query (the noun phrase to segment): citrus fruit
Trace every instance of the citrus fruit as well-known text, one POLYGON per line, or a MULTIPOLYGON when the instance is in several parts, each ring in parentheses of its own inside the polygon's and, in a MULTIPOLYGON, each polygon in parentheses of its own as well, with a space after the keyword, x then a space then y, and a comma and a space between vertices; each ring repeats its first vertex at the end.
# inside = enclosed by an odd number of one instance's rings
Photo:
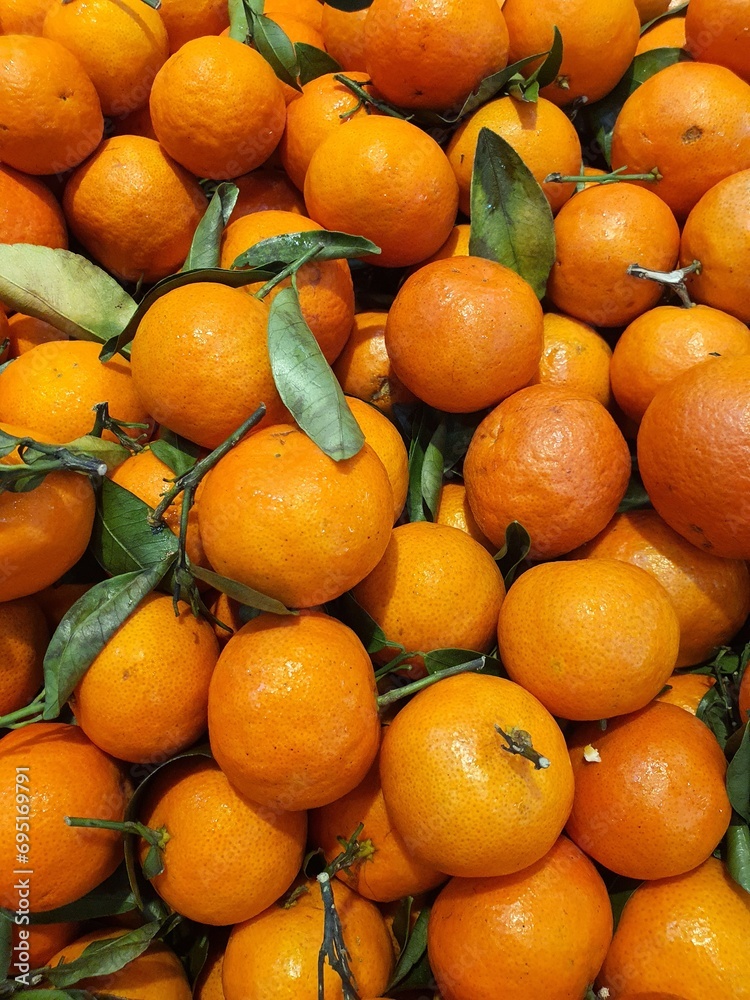
POLYGON ((578 393, 590 395, 607 408, 611 402, 610 379, 610 369, 612 351, 606 341, 592 328, 579 320, 560 314, 546 312, 544 316, 543 345, 542 355, 537 371, 529 384, 549 384, 578 393))
POLYGON ((340 65, 345 72, 366 71, 364 23, 367 15, 367 8, 353 11, 342 10, 324 3, 321 28, 326 50, 340 65))
POLYGON ((385 329, 388 313, 375 311, 357 313, 348 339, 333 366, 333 370, 346 394, 357 397, 375 406, 390 417, 394 417, 394 406, 412 403, 415 397, 401 382, 393 371, 385 342, 385 329))
POLYGON ((468 502, 466 488, 463 483, 455 482, 443 482, 435 518, 436 523, 454 527, 465 532, 482 545, 494 556, 498 548, 486 538, 477 524, 468 502))
POLYGON ((0 34, 18 34, 41 35, 44 18, 47 12, 56 0, 0 0, 0 34))
POLYGON ((210 35, 219 35, 229 24, 228 4, 221 0, 162 0, 159 10, 169 38, 170 53, 174 53, 188 41, 200 37, 210 35))
POLYGON ((404 508, 409 484, 408 455, 402 438, 394 424, 375 407, 355 397, 347 397, 347 404, 364 435, 366 443, 371 447, 385 467, 393 493, 394 501, 394 522, 398 520, 404 508))
POLYGON ((283 170, 264 167, 259 168, 233 180, 239 191, 238 198, 229 220, 233 222, 245 215, 263 211, 275 211, 292 212, 299 216, 304 216, 306 212, 304 201, 300 193, 283 170))
POLYGON ((57 329, 49 323, 21 313, 16 313, 9 318, 7 334, 9 341, 9 353, 11 357, 18 357, 40 344, 52 341, 69 339, 68 334, 57 329))
POLYGON ((0 164, 0 239, 4 243, 25 243, 67 249, 68 245, 67 228, 61 208, 49 189, 41 181, 0 164))
POLYGON ((42 665, 49 637, 49 633, 44 615, 38 604, 30 598, 22 598, 0 603, 0 661, 4 665, 0 677, 0 715, 6 715, 28 704, 41 687, 43 676, 42 665))
POLYGON ((659 22, 641 35, 636 51, 636 55, 659 48, 685 48, 686 44, 685 17, 672 17, 659 22))
POLYGON ((747 51, 750 38, 750 6, 746 0, 697 0, 686 13, 685 24, 688 51, 697 60, 727 67, 750 84, 750 56, 747 51))
POLYGON ((714 677, 705 674, 687 673, 675 673, 667 679, 666 689, 657 697, 657 701, 677 706, 693 715, 697 714, 698 707, 703 698, 715 685, 716 681, 714 677))

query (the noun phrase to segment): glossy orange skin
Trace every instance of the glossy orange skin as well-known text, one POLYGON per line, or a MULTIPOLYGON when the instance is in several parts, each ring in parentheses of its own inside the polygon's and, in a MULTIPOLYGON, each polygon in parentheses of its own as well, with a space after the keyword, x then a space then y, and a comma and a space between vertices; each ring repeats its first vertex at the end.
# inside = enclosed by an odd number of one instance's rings
MULTIPOLYGON (((13 925, 13 945, 21 944, 28 948, 29 957, 28 962, 32 969, 40 968, 48 964, 55 954, 80 935, 80 924, 72 921, 46 924, 13 925), (23 929, 28 936, 21 940, 19 932, 23 929)), ((24 949, 16 950, 14 946, 12 962, 8 972, 10 978, 24 975, 24 969, 20 966, 25 965, 26 959, 21 957, 24 949)))
POLYGON ((688 52, 697 60, 727 67, 750 84, 750 4, 745 0, 695 0, 685 19, 688 52))
POLYGON ((0 34, 18 34, 41 35, 44 18, 48 10, 56 0, 0 0, 0 34))
POLYGON ((380 773, 386 808, 410 852, 452 876, 479 877, 510 874, 538 861, 553 846, 568 816, 572 804, 573 780, 563 736, 552 717, 535 697, 514 683, 497 677, 468 673, 444 679, 420 692, 399 711, 385 733, 381 753, 380 773), (532 762, 503 750, 505 742, 496 729, 498 725, 507 733, 517 728, 530 734, 535 749, 550 760, 549 768, 536 770, 532 762))
POLYGON ((281 85, 270 66, 254 49, 228 38, 206 36, 190 40, 168 59, 154 80, 150 101, 151 116, 155 132, 168 154, 197 176, 222 180, 243 174, 262 164, 276 148, 284 128, 286 113, 281 85))
POLYGON ((624 560, 647 571, 659 581, 672 599, 680 624, 680 645, 676 666, 681 667, 700 663, 709 658, 717 647, 729 642, 739 630, 750 612, 750 573, 744 560, 724 559, 696 547, 667 525, 655 510, 638 510, 616 515, 601 533, 574 553, 575 558, 611 558, 624 560))
POLYGON ((167 31, 169 39, 170 53, 174 53, 189 40, 207 35, 219 35, 229 24, 228 5, 222 0, 162 0, 159 11, 167 31))
POLYGON ((8 319, 7 336, 10 342, 9 353, 11 357, 17 357, 40 344, 56 340, 69 340, 68 334, 57 329, 49 323, 21 313, 16 313, 8 319))
POLYGON ((261 167, 249 173, 233 180, 240 192, 229 222, 233 222, 245 215, 268 210, 292 212, 299 216, 305 216, 306 210, 303 197, 283 170, 261 167))
POLYGON ((656 304, 661 296, 661 287, 655 282, 638 279, 627 274, 627 266, 637 264, 655 270, 671 270, 677 263, 680 235, 676 220, 667 205, 653 192, 629 182, 590 186, 577 194, 564 205, 555 219, 556 257, 548 282, 547 295, 559 310, 595 326, 611 327, 625 325, 656 304))
POLYGON ((454 225, 458 203, 458 186, 444 152, 431 137, 407 121, 384 116, 364 116, 331 133, 315 151, 308 167, 304 192, 309 215, 329 229, 362 235, 380 247, 381 253, 368 258, 368 262, 385 267, 410 266, 426 259, 444 243, 454 225))
POLYGON ((375 86, 390 103, 407 108, 428 108, 437 110, 459 107, 484 78, 505 67, 508 60, 508 31, 497 0, 373 0, 364 23, 365 66, 375 86))
POLYGON ((137 135, 158 141, 152 125, 149 106, 145 105, 114 121, 112 135, 137 135))
POLYGON ((511 678, 531 691, 556 716, 568 719, 595 720, 641 709, 659 693, 675 667, 679 641, 679 622, 668 594, 658 581, 638 567, 613 559, 595 559, 544 563, 531 568, 514 583, 501 610, 498 627, 498 641, 501 658, 511 678))
POLYGON ((569 175, 578 175, 581 165, 581 145, 576 130, 569 118, 551 102, 541 97, 536 103, 520 101, 507 96, 486 103, 463 121, 452 137, 447 149, 447 155, 459 183, 461 211, 470 216, 470 196, 471 178, 479 133, 483 127, 488 128, 505 140, 514 148, 541 186, 549 202, 553 212, 557 212, 575 191, 575 184, 544 183, 545 177, 554 172, 569 175))
POLYGON ((29 703, 42 686, 43 674, 42 665, 49 638, 49 632, 43 612, 37 603, 30 598, 21 598, 16 600, 0 603, 0 661, 2 668, 0 675, 0 715, 5 715, 23 707, 29 703))
POLYGON ((627 486, 631 465, 627 444, 613 419, 601 404, 589 396, 546 384, 524 388, 496 407, 479 425, 470 443, 464 465, 464 477, 470 506, 480 528, 499 549, 504 542, 505 530, 510 522, 517 519, 531 535, 531 559, 553 558, 572 550, 604 528, 618 507, 627 486))
POLYGON ((345 72, 366 71, 364 23, 367 15, 367 8, 353 12, 343 11, 327 4, 323 4, 322 31, 326 49, 329 53, 342 67, 345 72))
POLYGON ((5 165, 32 175, 62 173, 80 163, 96 149, 102 138, 104 125, 100 102, 93 84, 74 55, 57 42, 34 35, 0 35, 0 92, 2 96, 4 129, 0 135, 0 158, 5 165))
MULTIPOLYGON (((140 821, 154 830, 166 827, 170 837, 164 852, 164 872, 153 880, 152 885, 170 907, 192 920, 213 925, 228 925, 256 916, 286 891, 298 873, 306 843, 307 820, 305 812, 274 812, 250 801, 236 791, 215 762, 202 755, 178 761, 163 770, 150 786, 140 813, 140 821)), ((141 841, 141 860, 146 859, 147 845, 141 841)))
POLYGON ((333 370, 345 393, 350 396, 355 396, 375 406, 392 419, 394 415, 393 405, 413 403, 416 398, 401 382, 393 371, 385 343, 386 312, 364 312, 355 314, 354 321, 349 337, 333 366, 333 370))
POLYGON ((627 99, 618 116, 612 137, 611 163, 614 169, 627 165, 628 172, 645 173, 657 166, 663 177, 655 183, 647 182, 650 189, 667 203, 679 221, 683 221, 703 194, 719 181, 733 173, 750 167, 750 86, 724 67, 687 61, 669 66, 652 76, 627 99))
POLYGON ((747 410, 750 405, 750 357, 713 359, 693 367, 657 392, 642 421, 638 437, 638 462, 644 484, 655 508, 671 527, 693 544, 715 555, 732 559, 750 558, 750 439, 747 428, 747 410))
POLYGON ((194 986, 194 1000, 225 1000, 222 982, 224 952, 223 947, 209 948, 208 955, 194 986))
POLYGON ((645 24, 654 18, 666 12, 670 5, 670 0, 635 0, 635 4, 639 14, 641 24, 645 24))
POLYGON ((709 190, 698 203, 688 217, 682 235, 680 251, 680 265, 685 266, 697 259, 701 261, 702 269, 699 275, 690 275, 687 282, 691 296, 697 301, 724 310, 745 323, 750 323, 750 311, 743 274, 750 265, 750 170, 743 170, 729 176, 709 190))
POLYGON ((277 598, 290 607, 311 607, 331 600, 358 583, 375 567, 385 551, 391 534, 394 500, 387 473, 374 451, 367 444, 352 458, 337 462, 327 456, 301 431, 291 425, 279 424, 255 432, 221 460, 207 477, 201 497, 200 522, 204 548, 211 564, 221 573, 277 598))
POLYGON ((704 674, 676 673, 666 680, 669 688, 657 697, 656 701, 677 706, 693 715, 697 714, 697 709, 702 699, 716 683, 715 678, 704 674))
POLYGON ((364 778, 377 752, 380 731, 373 669, 364 647, 348 627, 321 612, 308 612, 295 617, 263 614, 247 624, 226 643, 213 676, 209 697, 209 733, 213 755, 235 788, 265 806, 293 811, 322 806, 346 794, 364 778))
MULTIPOLYGON (((548 50, 553 40, 553 28, 556 24, 563 38, 563 60, 556 81, 542 89, 541 96, 561 106, 569 104, 576 98, 586 96, 590 102, 598 100, 611 91, 623 75, 633 57, 639 37, 640 21, 635 5, 629 0, 540 0, 531 6, 524 0, 506 0, 503 10, 509 33, 509 63, 548 50)), ((527 72, 535 67, 533 62, 522 71, 527 72)))
POLYGON ((726 831, 732 813, 725 787, 726 760, 717 740, 705 724, 677 706, 655 702, 639 712, 608 721, 605 732, 597 722, 576 727, 568 738, 576 786, 573 808, 566 827, 569 836, 593 858, 623 876, 650 880, 675 876, 694 869, 711 855, 726 831), (583 749, 590 744, 598 751, 602 762, 586 762, 583 749))
POLYGON ((567 316, 553 313, 546 313, 544 317, 543 350, 537 372, 529 384, 548 384, 579 393, 587 393, 607 408, 611 401, 610 381, 611 349, 603 337, 586 324, 567 316))
POLYGON ((0 165, 0 239, 4 243, 27 243, 65 249, 68 247, 67 228, 61 208, 50 190, 40 181, 4 165, 0 165))
POLYGON ((428 950, 432 969, 443 1000, 492 1000, 505 994, 523 1000, 543 997, 547 1000, 579 1000, 601 966, 612 938, 612 915, 605 884, 589 859, 566 838, 561 836, 543 858, 519 873, 491 878, 453 878, 441 892, 433 906, 428 927, 428 950))
POLYGON ((347 397, 347 404, 364 435, 366 443, 370 445, 386 469, 394 498, 394 523, 399 519, 404 507, 408 489, 408 454, 402 437, 395 425, 375 407, 355 397, 347 397))
MULTIPOLYGON (((309 892, 301 894, 290 908, 272 906, 251 920, 235 925, 230 935, 223 963, 223 984, 225 1000, 258 1000, 273 995, 289 1000, 306 1000, 316 995, 317 983, 318 954, 323 935, 323 905, 317 882, 308 882, 309 892)), ((363 899, 336 879, 331 885, 349 956, 350 966, 362 996, 380 993, 388 983, 394 964, 392 947, 385 921, 373 903, 363 899)), ((341 981, 337 973, 326 964, 323 971, 326 1000, 343 1000, 341 981)))
POLYGON ((264 13, 274 19, 279 16, 290 18, 307 25, 311 29, 318 32, 322 31, 323 13, 322 4, 317 0, 265 0, 264 13))
POLYGON ((609 987, 614 1000, 658 994, 663 990, 685 1000, 747 1000, 750 995, 750 957, 746 945, 750 931, 750 898, 734 881, 721 861, 711 857, 699 867, 683 875, 646 883, 637 889, 626 904, 611 946, 596 984, 609 987))
POLYGON ((468 502, 465 485, 458 482, 444 482, 441 491, 435 518, 436 523, 454 527, 465 532, 477 541, 493 555, 497 552, 497 547, 484 536, 477 524, 468 502))
POLYGON ((412 392, 429 405, 448 412, 472 412, 500 402, 529 382, 537 367, 542 352, 543 313, 532 287, 514 272, 493 261, 467 256, 434 261, 413 273, 401 287, 389 311, 384 341, 395 372, 412 392))
MULTIPOLYGON (((29 782, 21 789, 27 795, 32 825, 29 856, 33 861, 33 875, 29 900, 31 913, 48 911, 72 902, 91 890, 111 874, 122 860, 122 838, 118 832, 67 827, 62 820, 67 815, 122 821, 131 790, 118 765, 91 743, 79 727, 60 723, 40 722, 9 732, 0 739, 0 771, 3 805, 1 858, 5 872, 11 873, 16 866, 16 784, 18 767, 28 767, 29 782)), ((16 877, 8 873, 0 887, 1 905, 14 909, 18 902, 18 890, 12 889, 16 877)))
POLYGON ((636 51, 636 55, 659 48, 686 48, 686 35, 685 18, 677 16, 660 22, 641 35, 636 51))

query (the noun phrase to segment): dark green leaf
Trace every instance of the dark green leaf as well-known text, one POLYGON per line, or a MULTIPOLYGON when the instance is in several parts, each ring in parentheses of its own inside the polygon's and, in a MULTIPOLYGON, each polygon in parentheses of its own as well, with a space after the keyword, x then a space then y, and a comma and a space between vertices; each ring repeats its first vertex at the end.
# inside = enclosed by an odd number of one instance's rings
POLYGON ((11 963, 12 957, 12 943, 14 924, 11 920, 0 918, 0 982, 7 978, 11 963))
POLYGON ((414 901, 414 896, 407 896, 400 899, 393 919, 391 930, 396 942, 398 946, 398 953, 401 954, 409 940, 411 929, 410 922, 411 914, 414 901))
POLYGON ((476 413, 462 414, 445 414, 447 435, 444 450, 444 466, 443 470, 446 474, 453 470, 463 459, 478 425, 485 415, 485 410, 476 413))
POLYGON ((349 408, 339 384, 302 315, 297 295, 293 288, 285 288, 271 302, 268 326, 268 347, 274 379, 281 398, 303 431, 329 456, 337 461, 347 459, 358 453, 364 444, 364 436, 349 408))
POLYGON ((611 165, 611 140, 615 122, 623 105, 629 96, 648 79, 661 70, 680 61, 690 60, 690 56, 682 49, 670 48, 661 48, 637 55, 618 84, 606 97, 585 107, 583 112, 607 163, 611 165))
POLYGON ((495 557, 504 579, 506 589, 511 586, 515 578, 518 567, 528 555, 531 545, 530 535, 518 521, 513 521, 506 527, 504 544, 495 557))
POLYGON ((259 267, 272 269, 278 265, 286 265, 292 263, 313 249, 318 248, 313 260, 317 262, 331 260, 357 258, 382 252, 377 246, 365 238, 344 233, 324 230, 313 230, 281 235, 267 238, 240 254, 232 264, 232 268, 259 267))
POLYGON ((394 643, 390 643, 381 628, 369 614, 356 601, 351 593, 347 592, 331 604, 333 614, 352 629, 370 654, 374 654, 384 649, 400 648, 403 653, 404 648, 394 643))
POLYGON ((191 565, 191 572, 194 576, 242 604, 249 607, 279 615, 292 615, 298 613, 288 609, 280 602, 249 587, 202 567, 191 565))
POLYGON ((16 996, 31 996, 33 1000, 124 1000, 122 998, 110 993, 103 993, 98 991, 94 993, 88 990, 71 988, 64 989, 46 988, 39 989, 35 988, 30 991, 23 990, 16 996))
POLYGON ((745 891, 750 892, 750 828, 735 814, 728 829, 726 837, 726 863, 731 876, 745 891))
POLYGON ((299 81, 302 86, 321 76, 331 73, 341 72, 342 68, 332 56, 323 50, 303 42, 299 42, 294 45, 299 67, 299 81))
POLYGON ((426 955, 427 945, 427 933, 430 911, 429 907, 424 907, 418 916, 406 946, 401 954, 388 987, 388 990, 404 981, 420 960, 426 955))
POLYGON ((79 958, 47 970, 45 978, 55 986, 63 988, 74 984, 85 978, 110 974, 118 971, 145 951, 161 928, 159 921, 153 921, 141 927, 115 938, 92 942, 86 948, 79 958))
POLYGON ((666 11, 642 25, 641 30, 641 36, 659 22, 666 20, 678 15, 684 15, 688 4, 689 0, 684 0, 686 1, 673 7, 672 6, 666 11))
POLYGON ((406 505, 407 516, 410 522, 433 519, 442 486, 442 477, 444 462, 443 453, 446 437, 446 418, 442 413, 425 406, 415 416, 412 429, 408 455, 409 469, 409 481, 406 505), (425 463, 428 463, 428 471, 424 471, 425 463))
POLYGON ((494 657, 486 655, 476 651, 456 648, 435 649, 424 656, 425 668, 430 675, 439 673, 462 664, 477 662, 477 672, 505 678, 506 674, 499 660, 494 657))
POLYGON ((625 887, 616 891, 610 893, 610 901, 613 917, 614 929, 616 929, 622 914, 624 908, 633 893, 641 883, 631 879, 619 879, 618 884, 623 882, 628 883, 625 887))
POLYGON ((744 819, 746 823, 750 823, 750 723, 745 728, 744 734, 740 746, 728 766, 726 779, 728 796, 735 811, 744 819))
POLYGON ((176 478, 181 476, 192 469, 196 463, 197 456, 173 444, 169 439, 165 438, 156 439, 150 443, 150 449, 158 459, 168 466, 176 478))
POLYGON ((112 471, 128 458, 130 454, 126 448, 118 443, 91 435, 87 435, 64 445, 65 449, 74 454, 83 455, 95 458, 106 465, 108 471, 112 471))
POLYGON ((43 718, 49 720, 57 718, 66 702, 92 662, 118 629, 136 608, 142 599, 156 587, 168 570, 175 557, 171 556, 145 570, 137 570, 102 581, 83 594, 63 617, 50 642, 44 658, 44 677, 45 699, 43 718))
POLYGON ((617 509, 617 513, 623 513, 634 510, 646 509, 652 507, 650 499, 639 474, 637 468, 634 468, 625 493, 617 509))
POLYGON ((336 9, 347 12, 354 12, 368 8, 371 4, 373 0, 330 0, 326 0, 327 5, 336 9))
POLYGON ((420 486, 422 499, 434 522, 436 516, 441 493, 444 462, 444 453, 446 438, 446 421, 441 420, 430 440, 425 451, 421 472, 420 486))
POLYGON ((163 856, 162 851, 157 845, 150 845, 142 866, 142 871, 144 876, 147 880, 151 880, 164 872, 163 856))
POLYGON ((245 6, 244 0, 229 0, 229 12, 230 26, 229 37, 242 43, 246 42, 249 36, 250 32, 247 12, 245 6))
POLYGON ((299 92, 300 87, 297 81, 299 74, 299 67, 294 45, 280 26, 268 17, 256 14, 253 10, 251 17, 250 28, 254 44, 257 50, 269 64, 279 79, 299 92))
POLYGON ((25 244, 0 245, 0 300, 20 312, 44 320, 73 338, 101 342, 119 334, 136 310, 136 303, 111 276, 82 256, 65 250, 25 244))
MULTIPOLYGON (((121 865, 114 874, 89 893, 80 899, 57 909, 31 914, 29 919, 32 925, 65 922, 77 922, 122 914, 134 910, 136 903, 128 883, 125 866, 121 865)), ((0 917, 13 921, 14 911, 0 909, 0 917)))
POLYGON ((528 80, 537 83, 539 89, 554 83, 558 76, 563 56, 563 43, 561 34, 556 24, 553 29, 553 43, 544 61, 528 80))
POLYGON ((159 529, 152 528, 148 521, 152 509, 132 493, 108 479, 103 479, 97 500, 97 509, 90 548, 98 562, 109 574, 118 575, 152 567, 177 554, 178 544, 176 536, 166 527, 159 529))
POLYGON ((194 985, 197 979, 205 965, 208 955, 210 942, 209 937, 204 928, 196 935, 183 960, 190 983, 194 985))
POLYGON ((545 294, 547 280, 555 259, 555 243, 553 219, 549 203, 534 176, 510 144, 487 128, 482 128, 479 135, 471 182, 471 231, 469 248, 470 254, 494 260, 516 272, 530 284, 540 299, 545 294))
POLYGON ((238 187, 233 182, 222 182, 216 189, 205 213, 194 234, 189 254, 181 270, 186 271, 201 269, 218 268, 220 260, 220 249, 222 234, 236 204, 239 193, 238 187))

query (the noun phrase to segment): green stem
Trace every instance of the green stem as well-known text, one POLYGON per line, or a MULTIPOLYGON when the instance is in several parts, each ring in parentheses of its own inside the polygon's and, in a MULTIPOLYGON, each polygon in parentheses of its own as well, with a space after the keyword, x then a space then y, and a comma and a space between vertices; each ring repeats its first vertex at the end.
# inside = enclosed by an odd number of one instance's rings
POLYGON ((341 981, 344 1000, 358 1000, 355 981, 349 962, 349 954, 343 936, 343 930, 336 906, 329 875, 325 870, 317 877, 324 909, 324 935, 318 957, 318 1000, 325 1000, 324 971, 326 959, 331 968, 338 974, 341 981))
POLYGON ((556 172, 551 173, 544 178, 544 183, 572 183, 599 184, 634 181, 655 182, 661 180, 662 176, 657 167, 646 173, 629 174, 625 173, 628 168, 624 166, 603 175, 566 175, 556 172))
POLYGON ((133 452, 138 452, 144 448, 140 441, 147 439, 147 434, 142 434, 135 438, 127 434, 124 428, 131 428, 141 429, 147 432, 149 428, 148 423, 136 422, 123 422, 114 420, 109 413, 107 401, 95 405, 95 423, 90 435, 101 438, 105 431, 109 431, 121 445, 133 452))
POLYGON ((700 273, 702 266, 700 261, 694 260, 691 264, 685 267, 668 272, 658 271, 643 267, 637 263, 627 266, 627 274, 638 279, 651 280, 670 288, 678 295, 684 307, 689 308, 694 305, 689 296, 684 280, 692 273, 700 273))
POLYGON ((364 87, 348 77, 344 74, 334 74, 334 79, 348 88, 364 105, 370 105, 386 115, 404 120, 410 120, 412 116, 408 116, 395 109, 386 103, 374 97, 365 90, 364 87))
POLYGON ((375 677, 378 681, 395 670, 406 660, 412 657, 425 655, 419 652, 410 652, 402 650, 391 660, 375 672, 375 677))
POLYGON ((533 747, 531 737, 526 731, 515 728, 507 734, 496 724, 494 728, 507 743, 501 748, 510 754, 520 756, 533 763, 535 770, 550 768, 550 760, 536 751, 533 747))
POLYGON ((322 243, 308 249, 308 250, 298 258, 287 265, 276 275, 270 279, 255 293, 255 297, 262 301, 272 289, 282 282, 288 277, 293 277, 302 266, 316 256, 323 246, 322 243))
POLYGON ((43 705, 45 698, 44 689, 31 703, 19 709, 0 717, 0 729, 6 728, 10 728, 16 723, 27 724, 36 720, 31 718, 39 713, 43 705))
POLYGON ((381 712, 390 705, 404 698, 408 697, 429 686, 445 678, 466 672, 480 672, 485 666, 486 658, 482 656, 446 669, 380 695, 377 699, 378 708, 381 712))
POLYGON ((92 457, 72 452, 60 445, 52 445, 39 442, 29 437, 19 437, 0 431, 0 446, 3 454, 8 454, 12 451, 17 451, 22 465, 0 465, 0 489, 12 489, 15 485, 38 476, 43 477, 50 473, 58 471, 69 471, 83 474, 93 478, 105 476, 107 469, 106 464, 92 457))
POLYGON ((143 839, 153 847, 163 849, 171 837, 165 827, 155 830, 135 821, 114 821, 85 817, 75 817, 65 816, 64 821, 67 826, 78 828, 86 828, 110 830, 127 835, 137 836, 143 839))

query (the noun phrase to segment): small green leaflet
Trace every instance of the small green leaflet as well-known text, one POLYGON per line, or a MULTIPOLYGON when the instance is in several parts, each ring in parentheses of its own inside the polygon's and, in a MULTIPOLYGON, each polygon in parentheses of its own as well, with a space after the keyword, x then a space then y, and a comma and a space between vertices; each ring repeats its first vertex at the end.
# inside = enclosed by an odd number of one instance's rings
POLYGON ((750 725, 747 725, 740 746, 728 766, 726 779, 728 796, 735 811, 743 818, 746 823, 750 823, 750 725))
POLYGON ((268 17, 258 13, 249 6, 249 20, 250 34, 257 50, 269 64, 281 81, 297 91, 301 89, 297 80, 300 69, 294 45, 281 27, 268 17))
POLYGON ((45 975, 46 979, 56 987, 63 988, 73 985, 85 978, 110 974, 118 971, 145 951, 161 928, 161 923, 154 921, 118 937, 94 942, 88 945, 80 957, 69 963, 65 963, 48 969, 45 975))
POLYGON ((733 879, 750 894, 750 830, 745 822, 735 814, 732 819, 726 835, 726 846, 725 851, 727 867, 733 879))
POLYGON ((276 266, 290 264, 314 250, 314 258, 316 262, 333 260, 358 258, 373 254, 380 254, 380 248, 370 241, 362 237, 339 232, 323 230, 311 230, 270 237, 261 241, 238 256, 232 265, 233 269, 249 267, 258 268, 272 268, 276 266))
POLYGON ((429 907, 424 907, 420 912, 405 947, 400 956, 387 990, 399 985, 404 988, 407 984, 414 986, 428 984, 431 978, 429 968, 422 970, 416 982, 410 978, 427 958, 427 934, 430 912, 429 907), (423 981, 426 973, 427 981, 423 981))
POLYGON ((685 13, 689 0, 684 0, 686 1, 675 6, 670 5, 669 9, 663 13, 655 17, 641 26, 641 36, 658 23, 663 21, 685 13))
POLYGON ((247 607, 279 615, 293 615, 298 613, 287 608, 282 603, 243 584, 225 577, 213 571, 191 564, 190 571, 194 577, 206 583, 247 607))
POLYGON ((442 486, 447 429, 445 414, 425 406, 415 419, 408 453, 409 467, 409 481, 406 506, 409 521, 435 520, 442 486))
POLYGON ((554 25, 553 32, 553 43, 543 62, 532 72, 528 78, 510 82, 508 93, 512 96, 528 102, 537 102, 540 89, 553 83, 557 79, 563 56, 563 46, 562 37, 558 28, 554 25))
POLYGON ((220 254, 221 237, 236 204, 239 193, 238 187, 230 182, 222 182, 216 189, 205 213, 194 234, 189 253, 181 271, 187 271, 205 268, 219 268, 220 254))
POLYGON ((531 541, 529 533, 518 521, 511 521, 506 528, 504 544, 494 557, 501 571, 507 589, 511 586, 517 573, 518 568, 528 555, 531 547, 531 541))
POLYGON ((552 212, 543 191, 531 172, 510 144, 487 128, 482 128, 479 135, 471 182, 471 215, 470 254, 493 260, 513 270, 530 284, 540 299, 544 296, 548 277, 555 260, 555 238, 552 212))
MULTIPOLYGON (((195 446, 190 445, 191 450, 180 447, 166 436, 154 440, 149 444, 149 448, 157 458, 170 468, 176 479, 192 469, 196 463, 198 450, 195 446), (191 453, 192 449, 196 454, 191 453)), ((176 443, 178 436, 168 432, 176 443)), ((165 482, 165 488, 169 485, 165 482)), ((189 442, 184 442, 189 445, 189 442)))
POLYGON ((108 479, 103 479, 97 500, 97 509, 91 543, 91 549, 95 558, 106 571, 114 576, 159 565, 165 560, 176 555, 178 547, 178 539, 168 528, 155 529, 148 523, 148 516, 153 513, 151 508, 132 493, 108 479))
POLYGON ((268 346, 274 380, 282 400, 294 417, 301 429, 330 457, 337 461, 348 459, 358 453, 364 443, 364 436, 349 408, 339 384, 302 315, 297 294, 293 288, 285 288, 271 301, 268 325, 268 346))
POLYGON ((326 52, 314 46, 299 41, 295 46, 295 50, 299 67, 299 81, 302 86, 321 76, 332 73, 341 72, 342 68, 334 58, 326 52))

